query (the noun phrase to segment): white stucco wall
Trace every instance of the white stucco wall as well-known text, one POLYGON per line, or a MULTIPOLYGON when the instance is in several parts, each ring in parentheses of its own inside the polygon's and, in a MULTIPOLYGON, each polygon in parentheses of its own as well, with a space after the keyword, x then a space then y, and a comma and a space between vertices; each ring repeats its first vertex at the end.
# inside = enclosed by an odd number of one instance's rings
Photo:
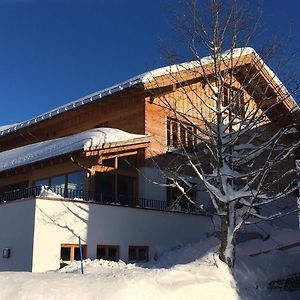
POLYGON ((10 202, 1 204, 0 207, 0 271, 32 271, 32 266, 33 238, 34 234, 35 204, 35 199, 29 199, 27 200, 10 202), (3 248, 7 248, 11 249, 11 254, 10 258, 2 258, 3 248))
POLYGON ((190 215, 179 213, 170 213, 148 210, 95 204, 77 203, 68 201, 37 199, 36 216, 36 222, 34 238, 33 270, 37 272, 56 269, 59 267, 60 250, 60 244, 65 243, 78 244, 78 235, 81 236, 83 243, 87 244, 87 256, 92 259, 96 258, 96 254, 97 244, 110 245, 120 245, 120 258, 124 261, 128 261, 128 246, 131 245, 149 246, 150 258, 156 253, 158 254, 173 247, 183 244, 196 241, 213 230, 213 226, 209 217, 190 215))

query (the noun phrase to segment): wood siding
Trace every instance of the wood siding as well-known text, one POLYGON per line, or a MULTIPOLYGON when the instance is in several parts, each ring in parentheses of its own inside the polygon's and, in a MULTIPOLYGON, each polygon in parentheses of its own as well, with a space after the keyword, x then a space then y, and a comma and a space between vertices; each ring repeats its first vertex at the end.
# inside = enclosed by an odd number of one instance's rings
POLYGON ((90 129, 98 127, 108 127, 120 129, 131 133, 144 134, 145 130, 144 125, 144 97, 142 92, 137 88, 132 90, 116 94, 77 108, 61 114, 39 123, 10 134, 1 138, 0 151, 3 151, 22 146, 42 141, 66 136, 78 133, 90 129))

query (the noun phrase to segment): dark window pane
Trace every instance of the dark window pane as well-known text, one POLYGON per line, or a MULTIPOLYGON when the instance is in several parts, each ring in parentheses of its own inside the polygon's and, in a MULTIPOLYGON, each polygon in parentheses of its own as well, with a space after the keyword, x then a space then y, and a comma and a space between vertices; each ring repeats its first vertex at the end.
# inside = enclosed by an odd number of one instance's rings
POLYGON ((51 180, 51 190, 57 194, 64 196, 65 188, 65 186, 66 176, 64 175, 60 176, 52 177, 51 180))
POLYGON ((109 247, 108 250, 108 258, 106 258, 110 261, 118 261, 117 252, 117 248, 115 247, 109 247))
MULTIPOLYGON (((74 252, 74 260, 81 260, 80 253, 80 248, 79 247, 75 247, 74 252)), ((83 249, 82 250, 83 252, 83 249)))
POLYGON ((178 125, 176 121, 173 121, 172 124, 172 134, 173 144, 172 146, 176 148, 178 147, 178 125))
POLYGON ((129 247, 129 262, 135 262, 136 260, 136 248, 134 247, 129 247))
POLYGON ((190 127, 188 129, 188 144, 187 146, 189 151, 195 150, 194 149, 194 142, 193 129, 194 128, 190 127))
POLYGON ((128 156, 121 158, 119 158, 118 163, 118 168, 123 170, 134 171, 136 170, 136 156, 134 155, 132 156, 128 156))
POLYGON ((49 186, 49 179, 47 178, 48 179, 43 179, 35 181, 35 186, 38 187, 45 186, 49 186))
POLYGON ((68 194, 68 198, 82 198, 83 184, 83 171, 81 171, 79 172, 71 173, 67 175, 67 184, 68 194))
POLYGON ((97 250, 97 259, 106 259, 105 250, 105 248, 103 247, 98 247, 97 250))
POLYGON ((147 261, 148 259, 148 252, 146 247, 140 247, 142 248, 138 248, 138 261, 147 261))
POLYGON ((171 146, 171 129, 170 120, 171 119, 167 118, 167 146, 171 146))
POLYGON ((186 148, 187 146, 187 130, 182 124, 180 127, 180 136, 181 146, 186 148))
POLYGON ((70 247, 61 247, 61 260, 65 261, 69 261, 71 260, 70 253, 71 252, 70 249, 71 251, 70 247))
POLYGON ((115 175, 113 174, 101 173, 97 172, 96 175, 96 180, 95 187, 96 191, 95 200, 101 202, 106 202, 110 203, 115 201, 115 175))
POLYGON ((110 167, 114 167, 115 165, 115 159, 106 159, 102 160, 102 165, 105 166, 110 167))
POLYGON ((134 180, 132 177, 128 176, 118 175, 118 202, 121 204, 129 204, 131 203, 133 199, 134 187, 134 180))
POLYGON ((227 106, 229 103, 229 89, 228 87, 224 87, 223 90, 223 106, 227 106))

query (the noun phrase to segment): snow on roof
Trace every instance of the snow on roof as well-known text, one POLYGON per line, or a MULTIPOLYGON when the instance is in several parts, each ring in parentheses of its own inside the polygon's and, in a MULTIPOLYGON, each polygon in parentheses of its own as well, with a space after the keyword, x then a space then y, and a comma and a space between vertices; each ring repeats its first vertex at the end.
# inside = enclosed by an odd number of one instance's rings
MULTIPOLYGON (((199 58, 199 60, 178 64, 171 65, 166 67, 163 67, 150 71, 144 73, 105 89, 97 91, 93 93, 83 97, 59 107, 33 118, 23 122, 9 126, 0 127, 0 137, 20 129, 53 117, 64 112, 68 111, 94 101, 99 100, 104 97, 115 93, 136 85, 147 83, 160 76, 191 69, 213 63, 212 55, 207 57, 199 58)), ((250 47, 244 47, 242 48, 237 48, 223 52, 221 57, 225 59, 235 58, 253 53, 262 63, 264 67, 276 83, 288 94, 283 84, 275 74, 263 61, 254 49, 250 47)), ((296 106, 298 106, 292 97, 290 97, 296 106)))
MULTIPOLYGON (((161 76, 182 71, 188 70, 199 67, 209 64, 212 64, 214 61, 212 57, 213 56, 205 56, 207 57, 199 58, 199 60, 198 60, 177 64, 172 65, 156 69, 152 71, 145 73, 142 79, 142 82, 145 83, 149 82, 158 77, 161 76)), ((222 54, 222 59, 226 60, 228 59, 235 58, 249 54, 253 53, 254 54, 258 56, 258 55, 254 49, 250 47, 246 47, 242 48, 236 48, 231 50, 225 51, 222 54)))
POLYGON ((41 142, 21 147, 6 151, 0 153, 0 172, 19 167, 54 157, 78 151, 86 151, 91 150, 111 147, 119 145, 122 143, 137 143, 142 138, 146 138, 149 136, 128 133, 118 129, 108 128, 96 128, 70 136, 65 137, 41 142))
POLYGON ((17 124, 18 123, 14 124, 6 125, 1 125, 0 128, 0 132, 12 127, 16 126, 17 124))

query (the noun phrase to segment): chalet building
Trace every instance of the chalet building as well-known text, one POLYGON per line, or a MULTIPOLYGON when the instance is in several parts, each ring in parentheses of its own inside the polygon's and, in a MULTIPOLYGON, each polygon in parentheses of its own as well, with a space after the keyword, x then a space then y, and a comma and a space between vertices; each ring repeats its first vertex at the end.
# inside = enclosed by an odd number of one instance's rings
MULTIPOLYGON (((121 259, 127 262, 139 262, 154 258, 167 249, 197 240, 214 232, 213 211, 209 204, 208 194, 201 188, 201 184, 187 168, 183 167, 177 172, 187 186, 187 193, 190 198, 202 205, 202 209, 194 209, 176 188, 166 184, 173 178, 170 171, 180 159, 180 148, 183 144, 187 149, 195 147, 195 142, 190 130, 182 127, 175 117, 173 111, 165 106, 162 96, 172 101, 181 100, 179 109, 194 119, 198 117, 183 99, 182 92, 189 85, 200 94, 208 88, 194 71, 198 66, 191 62, 180 66, 171 66, 148 72, 106 89, 91 94, 24 122, 0 128, 0 270, 43 271, 58 269, 64 262, 80 259, 79 238, 83 251, 83 257, 113 260, 121 259), (177 198, 177 206, 172 204, 177 198)), ((257 63, 257 56, 252 49, 235 50, 243 59, 236 63, 236 77, 245 79, 245 71, 249 65, 256 67, 260 74, 253 86, 248 85, 248 89, 256 89, 259 97, 259 89, 268 83, 271 95, 278 95, 278 83, 269 84, 274 79, 267 67, 257 63)), ((280 107, 280 112, 289 117, 281 122, 293 120, 293 101, 287 99, 280 107)), ((235 106, 236 111, 242 112, 244 106, 242 101, 235 106)), ((273 110, 269 120, 275 119, 277 112, 273 110)), ((205 66, 209 68, 210 60, 206 57, 205 66)), ((247 97, 247 88, 244 92, 247 97)))

